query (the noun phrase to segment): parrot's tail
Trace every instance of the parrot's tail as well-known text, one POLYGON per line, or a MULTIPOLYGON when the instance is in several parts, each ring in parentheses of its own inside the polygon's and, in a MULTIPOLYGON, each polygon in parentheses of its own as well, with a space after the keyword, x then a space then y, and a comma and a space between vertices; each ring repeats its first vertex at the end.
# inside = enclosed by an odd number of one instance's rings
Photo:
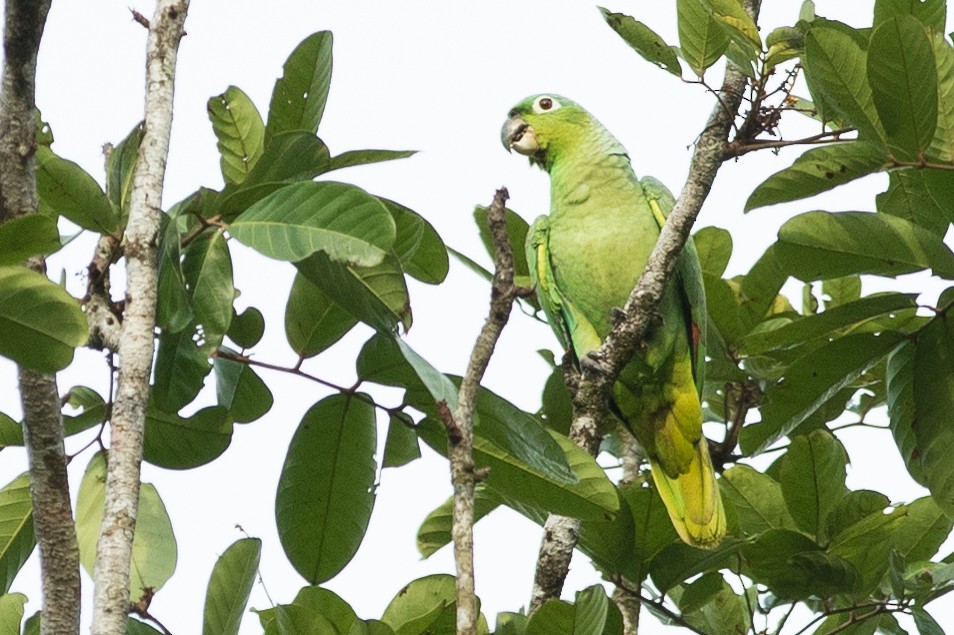
POLYGON ((694 546, 708 549, 715 548, 726 534, 726 520, 724 508, 718 489, 706 439, 702 436, 695 445, 695 456, 691 462, 688 471, 674 478, 668 475, 654 459, 650 461, 653 479, 678 534, 683 541, 694 546))

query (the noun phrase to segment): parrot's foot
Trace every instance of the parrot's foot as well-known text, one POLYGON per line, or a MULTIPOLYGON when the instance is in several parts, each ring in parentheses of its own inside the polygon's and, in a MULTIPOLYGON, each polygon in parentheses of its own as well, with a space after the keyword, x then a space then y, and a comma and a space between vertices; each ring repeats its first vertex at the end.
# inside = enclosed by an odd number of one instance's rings
POLYGON ((599 373, 605 375, 610 372, 610 368, 604 361, 601 355, 596 351, 590 351, 583 356, 580 360, 580 365, 584 370, 588 369, 599 373))

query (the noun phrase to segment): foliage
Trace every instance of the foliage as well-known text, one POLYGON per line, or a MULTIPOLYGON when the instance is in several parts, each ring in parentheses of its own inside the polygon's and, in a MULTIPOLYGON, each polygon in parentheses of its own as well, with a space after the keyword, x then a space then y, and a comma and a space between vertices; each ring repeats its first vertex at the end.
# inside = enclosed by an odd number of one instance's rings
MULTIPOLYGON (((486 476, 478 495, 478 519, 503 504, 542 524, 550 513, 582 518, 579 548, 622 593, 636 597, 661 621, 712 634, 796 630, 785 624, 791 607, 801 603, 817 614, 818 632, 904 633, 893 614, 909 614, 921 632, 941 632, 925 606, 954 588, 954 564, 934 556, 953 528, 954 468, 945 453, 954 441, 948 419, 954 407, 954 291, 949 287, 935 300, 897 292, 862 295, 861 278, 927 271, 946 281, 954 279, 954 255, 943 239, 954 214, 954 50, 944 31, 945 2, 877 0, 872 28, 858 29, 817 16, 808 1, 794 24, 777 28, 764 37, 736 0, 677 0, 678 47, 671 47, 642 21, 603 9, 603 17, 628 46, 664 71, 681 77, 686 67, 701 82, 709 68, 726 57, 749 73, 751 102, 731 146, 736 157, 775 144, 767 135, 799 111, 820 120, 823 132, 804 143, 821 143, 753 189, 745 211, 810 197, 875 172, 889 172, 889 188, 876 198, 875 211, 807 211, 785 221, 777 240, 746 274, 725 277, 733 240, 727 231, 709 227, 696 233, 710 313, 705 419, 725 426, 727 440, 712 447, 730 520, 730 537, 715 550, 703 551, 679 543, 658 496, 645 482, 613 483, 599 463, 567 438, 570 404, 558 367, 544 387, 540 411, 527 413, 488 389, 479 393, 473 457, 486 476), (837 435, 844 422, 875 427, 877 418, 888 419, 890 432, 913 478, 927 487, 931 495, 898 505, 876 491, 847 489, 848 455, 837 435), (790 277, 804 283, 801 311, 779 292, 790 277), (775 72, 790 67, 779 92, 766 89, 775 72), (792 94, 800 72, 812 100, 792 94), (779 456, 761 472, 757 456, 779 456)), ((356 150, 333 156, 318 134, 331 81, 332 35, 324 31, 307 37, 288 57, 264 118, 245 92, 233 85, 207 103, 220 154, 223 188, 202 187, 165 211, 160 239, 158 342, 145 434, 145 461, 180 471, 206 464, 227 451, 237 426, 264 418, 275 400, 252 354, 269 326, 253 306, 237 312, 232 239, 267 257, 288 262, 298 272, 286 300, 284 335, 299 360, 283 370, 321 383, 333 391, 309 408, 290 441, 274 504, 281 547, 307 583, 295 598, 256 612, 264 633, 318 632, 404 634, 451 632, 454 621, 454 578, 443 574, 410 581, 377 620, 359 618, 345 600, 318 585, 338 575, 360 547, 375 503, 377 413, 389 420, 383 463, 396 468, 420 456, 420 442, 445 455, 448 441, 440 411, 454 406, 459 378, 441 372, 407 345, 400 334, 413 324, 407 277, 438 285, 448 273, 448 249, 427 219, 397 202, 327 176, 341 168, 409 157, 404 151, 356 150), (358 383, 346 388, 301 370, 361 323, 372 331, 355 361, 358 383), (404 395, 397 407, 378 403, 374 386, 398 387, 404 395), (197 397, 214 377, 214 406, 197 397)), ((89 329, 80 303, 52 281, 17 265, 24 257, 55 252, 62 244, 54 223, 60 216, 106 239, 122 236, 132 170, 144 130, 137 125, 109 156, 105 189, 74 163, 55 154, 44 123, 38 159, 39 214, 0 226, 0 353, 26 367, 53 372, 68 365, 89 329)), ((532 615, 500 613, 493 633, 621 633, 623 616, 601 586, 580 591, 573 602, 549 602, 532 615)), ((237 633, 262 551, 261 541, 244 537, 224 552, 210 575, 202 632, 237 633)), ((144 607, 175 570, 176 539, 159 492, 145 483, 134 545, 134 603, 144 607)), ((0 576, 4 592, 34 547, 32 510, 23 475, 0 489, 0 576)), ((91 454, 77 503, 77 532, 88 569, 102 513, 105 452, 91 454)), ((81 385, 69 392, 66 435, 106 425, 112 403, 81 385)), ((451 540, 450 502, 423 519, 418 546, 426 558, 451 540)), ((508 211, 518 284, 526 280, 525 221, 508 211)), ((17 632, 23 611, 22 595, 0 595, 0 631, 17 632)), ((0 412, 0 447, 23 445, 19 424, 0 412)), ((155 632, 144 621, 132 620, 130 632, 155 632)), ((618 455, 620 444, 610 438, 603 448, 618 455)))

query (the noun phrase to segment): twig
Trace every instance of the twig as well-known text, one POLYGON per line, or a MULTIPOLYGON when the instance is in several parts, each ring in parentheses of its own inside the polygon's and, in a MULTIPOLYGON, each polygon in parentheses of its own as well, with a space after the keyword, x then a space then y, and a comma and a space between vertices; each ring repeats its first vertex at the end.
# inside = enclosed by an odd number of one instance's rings
MULTIPOLYGON (((41 633, 73 635, 79 633, 80 605, 79 554, 69 492, 62 423, 62 413, 55 375, 20 367, 18 381, 24 420, 24 439, 29 463, 30 491, 35 532, 40 555, 42 595, 41 633)), ((36 141, 35 100, 37 55, 51 0, 8 0, 5 4, 3 42, 5 54, 0 92, 0 223, 36 212, 38 207, 36 184, 36 141)), ((25 266, 40 273, 46 273, 43 257, 29 259, 25 266)))
POLYGON ((841 128, 836 130, 824 132, 804 138, 793 140, 757 140, 745 143, 736 140, 728 144, 726 155, 726 159, 739 157, 750 152, 767 149, 777 149, 797 145, 804 145, 825 144, 840 141, 841 135, 855 132, 855 128, 841 128))
POLYGON ((153 337, 157 296, 157 236, 159 231, 163 183, 170 136, 177 51, 190 0, 158 0, 150 26, 147 44, 145 131, 133 176, 128 225, 125 232, 126 290, 125 312, 119 344, 120 365, 116 400, 111 419, 104 516, 98 543, 94 575, 95 591, 91 632, 95 635, 107 635, 124 632, 129 603, 130 558, 138 505, 144 424, 153 354, 153 337))
POLYGON ((473 558, 474 491, 478 479, 473 460, 473 418, 476 398, 482 378, 501 333, 509 318, 515 298, 513 255, 505 225, 505 203, 510 194, 502 187, 496 193, 488 212, 488 221, 493 238, 495 270, 492 283, 489 315, 476 340, 467 368, 460 385, 457 405, 452 415, 444 404, 442 418, 448 431, 448 451, 453 489, 453 517, 452 534, 456 567, 457 635, 476 635, 479 613, 475 591, 473 558))
MULTIPOLYGON (((663 294, 666 283, 674 271, 692 226, 711 187, 716 174, 724 159, 728 135, 741 102, 746 84, 745 75, 730 62, 727 66, 719 100, 713 110, 695 147, 687 180, 650 257, 645 270, 623 308, 624 318, 615 323, 610 333, 594 356, 595 363, 583 365, 579 387, 574 397, 574 413, 569 437, 595 457, 600 444, 602 423, 608 410, 612 387, 623 366, 631 358, 650 325, 663 294)), ((578 519, 552 515, 546 520, 531 600, 531 612, 542 605, 546 600, 559 597, 579 535, 580 523, 578 519)), ((749 14, 757 18, 759 1, 747 2, 749 14)))

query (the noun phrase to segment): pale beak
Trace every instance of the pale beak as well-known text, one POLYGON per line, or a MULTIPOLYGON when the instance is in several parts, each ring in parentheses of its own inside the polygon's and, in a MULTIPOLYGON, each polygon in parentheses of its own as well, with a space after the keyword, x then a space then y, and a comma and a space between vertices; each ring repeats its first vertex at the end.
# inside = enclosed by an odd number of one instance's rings
POLYGON ((533 127, 528 124, 518 115, 514 115, 507 119, 502 128, 501 133, 501 140, 504 146, 508 151, 515 150, 519 153, 531 157, 537 154, 540 149, 533 127))

